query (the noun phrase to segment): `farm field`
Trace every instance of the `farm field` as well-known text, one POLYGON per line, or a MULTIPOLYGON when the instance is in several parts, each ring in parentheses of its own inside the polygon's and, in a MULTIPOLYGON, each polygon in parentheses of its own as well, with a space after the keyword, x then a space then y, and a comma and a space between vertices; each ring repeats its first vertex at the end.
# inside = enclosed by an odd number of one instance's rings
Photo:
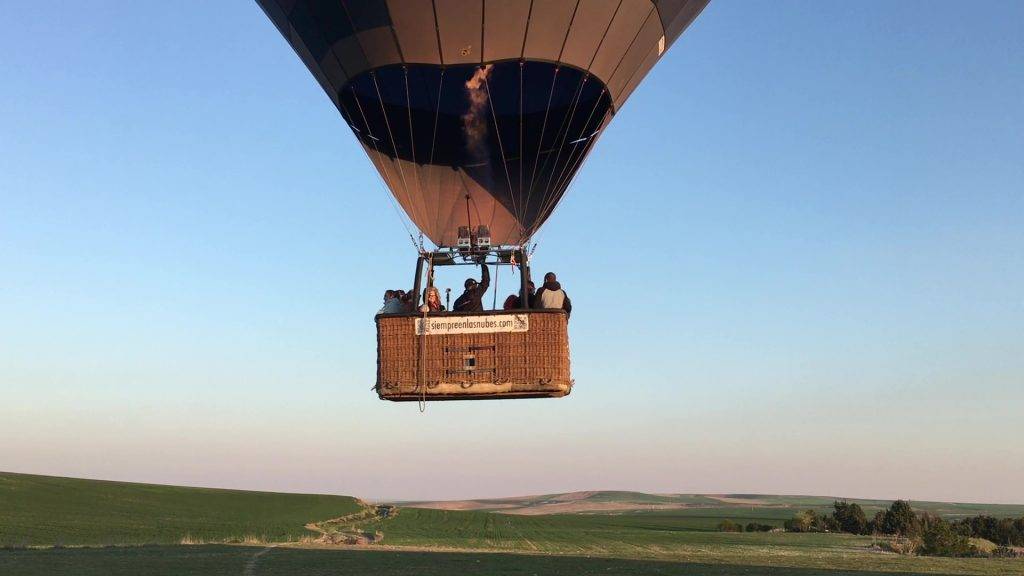
POLYGON ((208 545, 203 546, 151 546, 124 548, 98 548, 23 550, 0 550, 0 572, 6 576, 63 575, 88 576, 173 576, 188 574, 199 576, 244 575, 259 576, 334 576, 348 574, 390 576, 447 576, 452 574, 490 576, 566 576, 589 575, 624 576, 881 576, 897 574, 908 576, 968 574, 985 576, 1020 575, 1022 571, 1006 563, 928 561, 906 567, 894 566, 878 569, 867 566, 852 569, 768 565, 754 556, 747 563, 685 562, 645 559, 605 558, 494 553, 402 551, 388 550, 266 548, 240 546, 208 545))
MULTIPOLYGON (((764 566, 874 572, 916 572, 955 574, 1024 574, 1024 561, 1016 560, 925 558, 880 553, 871 549, 872 537, 841 534, 752 533, 725 533, 711 530, 720 519, 709 515, 672 514, 520 516, 479 512, 403 509, 392 518, 367 523, 368 528, 384 531, 389 546, 436 549, 496 550, 520 553, 663 560, 688 563, 742 566, 764 566)), ((733 516, 734 521, 771 521, 764 516, 733 516)))
POLYGON ((403 508, 381 517, 376 508, 349 497, 201 489, 10 474, 0 474, 0 574, 276 574, 662 574, 868 575, 892 573, 915 574, 1024 575, 1024 560, 925 558, 882 553, 872 547, 872 537, 818 533, 724 533, 716 530, 721 519, 779 525, 802 506, 752 506, 748 503, 633 512, 544 515, 513 515, 490 512, 403 508), (383 543, 358 546, 328 545, 312 541, 320 535, 303 527, 314 523, 324 532, 383 534, 383 543), (206 545, 179 545, 186 538, 206 545))
POLYGON ((274 541, 296 540, 310 534, 303 525, 311 520, 333 518, 360 510, 357 499, 341 496, 273 493, 166 486, 4 473, 0 473, 0 545, 113 545, 155 543, 176 544, 186 537, 199 541, 241 541, 247 538, 274 541))

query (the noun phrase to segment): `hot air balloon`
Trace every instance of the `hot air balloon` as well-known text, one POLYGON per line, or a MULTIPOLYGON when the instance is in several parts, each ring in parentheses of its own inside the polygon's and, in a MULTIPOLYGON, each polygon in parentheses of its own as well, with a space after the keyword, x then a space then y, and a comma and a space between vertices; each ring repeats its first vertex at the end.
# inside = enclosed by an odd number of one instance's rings
MULTIPOLYGON (((424 282, 431 287, 436 265, 510 263, 520 268, 520 302, 527 307, 528 253, 525 248, 554 210, 601 133, 652 67, 710 0, 256 0, 326 92, 407 217, 437 248, 420 250, 414 286, 417 302, 424 282)), ((390 400, 545 397, 565 396, 571 389, 566 316, 561 311, 522 309, 513 314, 503 312, 450 316, 437 313, 378 317, 378 395, 390 400)))

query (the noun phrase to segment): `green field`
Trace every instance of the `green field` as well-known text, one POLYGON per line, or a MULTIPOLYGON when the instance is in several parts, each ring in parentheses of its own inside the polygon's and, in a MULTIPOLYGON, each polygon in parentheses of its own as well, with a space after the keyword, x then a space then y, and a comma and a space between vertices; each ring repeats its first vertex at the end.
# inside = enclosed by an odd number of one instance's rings
POLYGON ((200 541, 241 541, 247 538, 268 541, 296 540, 311 533, 303 528, 307 522, 337 517, 360 510, 355 498, 337 496, 271 493, 179 487, 0 473, 0 546, 21 545, 106 545, 155 543, 176 544, 186 537, 200 541))
MULTIPOLYGON (((494 550, 521 553, 664 560, 692 564, 802 568, 878 572, 913 572, 947 574, 1024 574, 1024 560, 922 558, 880 553, 872 549, 873 537, 842 534, 750 533, 725 533, 712 530, 722 517, 700 509, 649 514, 518 516, 479 512, 402 509, 395 517, 370 523, 370 527, 384 531, 387 545, 439 549, 494 550)), ((738 521, 780 521, 785 509, 752 509, 748 515, 732 516, 738 521)))
POLYGON ((1022 574, 1019 563, 981 561, 952 563, 932 561, 919 563, 915 566, 888 566, 878 569, 868 565, 847 569, 836 567, 800 567, 770 564, 753 555, 745 563, 685 562, 633 558, 607 558, 490 553, 393 551, 387 550, 260 548, 237 546, 208 545, 204 546, 153 546, 125 548, 19 550, 0 550, 0 574, 7 576, 63 575, 86 576, 178 576, 184 574, 203 576, 239 575, 266 576, 333 576, 348 575, 405 576, 448 576, 452 575, 495 576, 574 576, 594 575, 615 576, 882 576, 896 573, 906 576, 972 574, 997 576, 1022 574))
MULTIPOLYGON (((489 512, 403 508, 383 519, 355 498, 159 486, 0 473, 0 575, 39 574, 296 574, 493 574, 497 575, 596 574, 683 574, 796 576, 827 575, 922 574, 1024 575, 1024 560, 906 557, 877 551, 873 538, 841 534, 723 533, 716 528, 721 519, 779 525, 798 508, 822 507, 832 499, 804 497, 770 497, 794 500, 792 508, 778 503, 756 506, 733 504, 714 507, 700 497, 689 497, 696 507, 619 513, 540 515, 512 515, 489 512), (316 521, 326 531, 384 533, 383 544, 347 547, 310 544, 305 525, 316 521), (213 544, 194 546, 119 546, 144 543, 177 544, 186 536, 213 544), (278 544, 274 546, 223 546, 216 543, 246 541, 278 544), (64 546, 25 550, 24 546, 64 546)), ((606 502, 638 498, 637 493, 600 493, 606 502)), ((957 516, 967 507, 936 504, 957 516)))

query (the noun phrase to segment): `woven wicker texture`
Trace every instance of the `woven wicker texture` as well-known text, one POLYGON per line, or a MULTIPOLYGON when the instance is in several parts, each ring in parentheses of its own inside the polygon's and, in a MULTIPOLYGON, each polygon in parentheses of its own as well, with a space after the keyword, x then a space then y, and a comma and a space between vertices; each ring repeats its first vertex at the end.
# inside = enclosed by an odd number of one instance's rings
POLYGON ((417 336, 415 332, 416 318, 411 316, 381 316, 377 318, 378 340, 378 364, 377 391, 381 398, 392 400, 559 397, 569 394, 571 386, 566 315, 559 312, 525 311, 529 316, 529 330, 525 332, 504 332, 473 334, 441 334, 417 336))

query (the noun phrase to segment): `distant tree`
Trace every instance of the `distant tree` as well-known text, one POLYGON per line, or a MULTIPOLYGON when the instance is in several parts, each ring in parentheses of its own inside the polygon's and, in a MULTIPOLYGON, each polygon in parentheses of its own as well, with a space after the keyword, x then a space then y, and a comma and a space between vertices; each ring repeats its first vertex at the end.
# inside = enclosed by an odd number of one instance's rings
POLYGON ((1024 546, 1024 518, 1016 519, 1008 518, 1000 519, 990 516, 976 516, 961 520, 955 524, 955 529, 958 533, 968 536, 986 539, 1003 546, 1024 546))
MULTIPOLYGON (((935 514, 926 511, 922 511, 917 515, 920 529, 922 533, 930 529, 934 525, 938 523, 945 522, 942 518, 935 514)), ((953 529, 952 525, 950 529, 953 529)))
POLYGON ((886 510, 879 510, 875 515, 868 523, 868 532, 874 534, 881 534, 883 533, 886 510))
POLYGON ((977 554, 967 537, 954 531, 948 522, 933 516, 927 527, 922 532, 922 545, 920 552, 925 555, 958 557, 969 556, 977 554))
POLYGON ((774 527, 776 526, 752 522, 747 524, 745 528, 747 532, 768 532, 776 528, 774 527))
POLYGON ((796 532, 805 532, 820 531, 822 528, 822 524, 817 514, 814 510, 809 509, 796 513, 792 519, 785 521, 784 526, 787 531, 796 532))
POLYGON ((903 536, 913 536, 920 533, 920 523, 909 502, 901 500, 896 500, 885 513, 883 518, 880 532, 886 534, 891 534, 903 536))
POLYGON ((842 532, 841 526, 833 514, 828 514, 820 517, 820 523, 822 531, 829 532, 842 532))
POLYGON ((740 524, 727 519, 722 521, 718 525, 718 530, 722 532, 743 532, 743 526, 740 524))
POLYGON ((1006 545, 1015 546, 1019 546, 1024 545, 1024 533, 1018 529, 1018 522, 1011 518, 1004 518, 999 521, 996 531, 996 542, 1006 545))
POLYGON ((856 503, 850 503, 846 501, 835 501, 833 505, 834 509, 832 516, 836 525, 836 530, 853 534, 868 534, 868 522, 862 508, 856 503))

